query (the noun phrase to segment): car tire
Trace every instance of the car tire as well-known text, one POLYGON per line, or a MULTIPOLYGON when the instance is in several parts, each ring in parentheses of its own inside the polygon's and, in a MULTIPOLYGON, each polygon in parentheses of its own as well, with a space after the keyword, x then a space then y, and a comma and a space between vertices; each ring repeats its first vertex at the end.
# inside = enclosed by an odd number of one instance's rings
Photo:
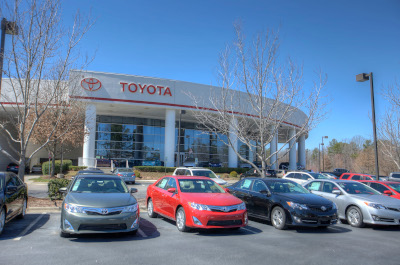
POLYGON ((60 231, 60 237, 65 238, 69 238, 70 237, 70 233, 65 233, 67 232, 60 231))
POLYGON ((176 215, 176 223, 177 229, 181 232, 186 232, 190 230, 186 225, 186 215, 184 210, 183 207, 181 207, 177 210, 176 215))
POLYGON ((327 229, 329 227, 325 225, 326 226, 318 226, 318 229, 327 229))
POLYGON ((22 212, 18 215, 19 220, 20 219, 23 219, 24 218, 26 214, 27 204, 27 200, 25 197, 23 204, 22 212))
POLYGON ((361 211, 358 207, 354 206, 350 206, 346 212, 346 217, 347 221, 351 226, 360 228, 365 226, 364 222, 363 221, 363 216, 361 211))
POLYGON ((129 235, 135 236, 137 234, 138 230, 139 229, 128 232, 129 235))
POLYGON ((154 218, 158 216, 157 215, 154 211, 154 207, 153 204, 152 199, 149 199, 147 203, 147 209, 148 215, 150 218, 154 218))
POLYGON ((236 231, 240 230, 241 227, 236 227, 232 228, 229 228, 229 230, 236 231))
POLYGON ((283 208, 282 208, 278 206, 274 207, 271 213, 271 222, 273 226, 277 229, 281 230, 285 230, 287 228, 286 219, 286 214, 283 208))
POLYGON ((132 181, 131 184, 135 184, 135 181, 132 181))
POLYGON ((5 223, 6 217, 6 213, 5 208, 2 208, 0 212, 0 236, 4 230, 5 223))

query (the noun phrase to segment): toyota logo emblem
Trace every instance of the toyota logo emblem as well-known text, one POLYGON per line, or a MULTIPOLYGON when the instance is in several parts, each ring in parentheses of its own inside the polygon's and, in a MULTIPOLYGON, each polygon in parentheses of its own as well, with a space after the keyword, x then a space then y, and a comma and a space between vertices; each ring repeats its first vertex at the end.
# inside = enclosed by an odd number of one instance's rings
POLYGON ((227 212, 228 210, 227 206, 226 208, 225 206, 223 209, 224 212, 227 212))
POLYGON ((322 211, 326 211, 328 209, 324 206, 322 206, 321 209, 322 211))
POLYGON ((102 208, 101 213, 105 215, 106 214, 108 214, 108 210, 107 209, 103 209, 102 208))
POLYGON ((98 79, 94 78, 83 78, 81 82, 81 87, 86 90, 91 92, 99 90, 102 86, 101 82, 98 79))

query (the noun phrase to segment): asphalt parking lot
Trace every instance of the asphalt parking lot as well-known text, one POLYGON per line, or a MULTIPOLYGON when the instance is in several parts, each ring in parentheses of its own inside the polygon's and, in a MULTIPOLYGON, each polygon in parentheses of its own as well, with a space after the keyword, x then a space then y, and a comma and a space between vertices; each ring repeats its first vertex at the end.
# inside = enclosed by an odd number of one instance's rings
POLYGON ((96 235, 81 235, 76 237, 64 238, 59 237, 60 213, 28 213, 26 218, 8 223, 3 234, 0 238, 0 264, 187 264, 371 264, 399 264, 400 253, 398 252, 400 227, 370 227, 359 229, 342 224, 326 229, 291 229, 284 231, 277 230, 270 225, 259 220, 250 220, 249 226, 238 231, 223 230, 201 231, 196 230, 186 233, 180 233, 176 228, 174 222, 161 218, 151 219, 142 211, 139 233, 135 236, 122 234, 96 235))

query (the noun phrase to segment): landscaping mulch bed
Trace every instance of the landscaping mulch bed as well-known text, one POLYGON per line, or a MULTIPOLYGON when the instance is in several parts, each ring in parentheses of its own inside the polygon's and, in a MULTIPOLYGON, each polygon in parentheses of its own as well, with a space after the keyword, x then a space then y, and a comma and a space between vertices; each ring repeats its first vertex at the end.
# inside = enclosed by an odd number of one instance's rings
POLYGON ((49 198, 38 198, 29 196, 28 199, 28 208, 31 207, 61 207, 62 203, 62 200, 52 200, 49 198))

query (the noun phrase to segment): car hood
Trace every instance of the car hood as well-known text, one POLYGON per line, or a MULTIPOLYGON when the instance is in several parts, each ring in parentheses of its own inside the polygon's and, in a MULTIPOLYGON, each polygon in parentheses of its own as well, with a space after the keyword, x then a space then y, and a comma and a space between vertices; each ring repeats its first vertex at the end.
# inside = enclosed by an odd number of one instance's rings
POLYGON ((234 196, 228 193, 181 193, 181 199, 185 200, 188 202, 192 202, 196 203, 201 204, 216 206, 227 206, 236 205, 242 203, 242 201, 234 196))
POLYGON ((303 204, 318 205, 329 205, 333 203, 330 200, 323 198, 320 196, 313 194, 290 193, 289 193, 274 193, 277 195, 282 199, 287 201, 291 201, 297 203, 303 204))
POLYGON ((213 181, 219 184, 223 184, 223 185, 227 183, 228 182, 224 180, 219 178, 211 178, 213 181))
POLYGON ((400 200, 388 196, 382 195, 376 195, 362 194, 358 194, 356 195, 350 195, 354 198, 365 201, 369 202, 382 204, 386 206, 393 206, 396 208, 400 208, 400 200))
POLYGON ((136 199, 129 193, 77 193, 71 192, 73 193, 68 193, 65 199, 65 202, 87 207, 114 207, 125 206, 130 205, 136 203, 136 199))

